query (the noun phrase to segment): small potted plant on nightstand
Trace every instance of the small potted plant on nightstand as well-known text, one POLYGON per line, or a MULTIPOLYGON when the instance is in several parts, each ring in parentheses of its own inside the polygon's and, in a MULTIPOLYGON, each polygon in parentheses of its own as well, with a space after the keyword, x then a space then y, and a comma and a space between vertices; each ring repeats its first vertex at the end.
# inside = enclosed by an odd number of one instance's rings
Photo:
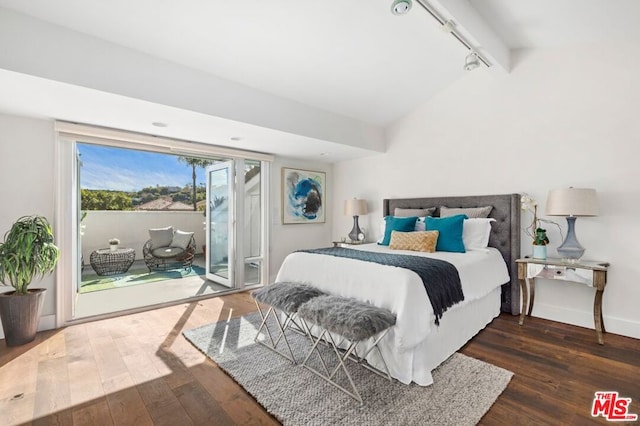
POLYGON ((521 209, 532 213, 532 220, 529 226, 525 227, 524 230, 528 236, 532 238, 532 257, 536 259, 547 259, 547 245, 549 241, 546 233, 546 229, 541 228, 540 224, 544 223, 556 225, 562 237, 562 232, 559 225, 555 222, 547 219, 542 219, 537 216, 537 203, 534 198, 527 194, 523 194, 521 198, 521 209))
POLYGON ((51 227, 46 218, 39 216, 28 216, 18 219, 4 236, 4 242, 0 243, 0 284, 10 285, 16 290, 0 294, 0 316, 5 335, 7 346, 15 346, 31 342, 35 337, 46 289, 28 289, 29 285, 38 275, 42 277, 55 269, 59 256, 59 249, 54 243, 54 237, 51 227))
POLYGON ((117 250, 120 243, 120 240, 117 238, 111 238, 109 241, 109 243, 111 251, 113 251, 117 250))
POLYGON ((549 243, 549 240, 546 234, 546 230, 541 228, 536 228, 535 236, 533 242, 533 258, 540 259, 547 259, 547 243, 549 243))

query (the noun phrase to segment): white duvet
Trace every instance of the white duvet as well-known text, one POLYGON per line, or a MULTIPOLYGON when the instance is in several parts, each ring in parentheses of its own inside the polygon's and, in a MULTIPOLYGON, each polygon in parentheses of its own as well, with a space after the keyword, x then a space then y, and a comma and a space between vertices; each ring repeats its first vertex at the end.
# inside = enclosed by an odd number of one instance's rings
MULTIPOLYGON (((420 277, 410 270, 347 258, 299 252, 295 252, 286 257, 277 276, 276 282, 293 281, 307 283, 333 294, 355 298, 390 310, 398 316, 396 324, 385 338, 386 344, 392 346, 392 352, 401 355, 411 350, 424 341, 436 326, 434 312, 420 277)), ((446 252, 426 253, 410 251, 394 250, 375 244, 366 244, 352 249, 427 257, 448 261, 458 269, 465 300, 454 306, 462 306, 483 297, 510 280, 505 262, 497 249, 472 250, 465 253, 450 253, 446 252)), ((440 322, 446 321, 446 314, 440 322)))

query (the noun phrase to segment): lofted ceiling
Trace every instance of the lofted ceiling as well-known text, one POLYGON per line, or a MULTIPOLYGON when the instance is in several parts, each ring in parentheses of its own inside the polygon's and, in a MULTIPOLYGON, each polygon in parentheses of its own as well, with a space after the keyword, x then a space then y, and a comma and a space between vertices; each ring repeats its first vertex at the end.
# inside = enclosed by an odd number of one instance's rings
MULTIPOLYGON (((86 35, 202 73, 304 105, 351 120, 353 127, 368 125, 379 130, 403 116, 447 85, 464 76, 463 65, 467 50, 441 28, 433 18, 415 3, 409 14, 402 16, 391 15, 389 0, 309 1, 280 0, 232 2, 217 0, 185 0, 181 1, 131 0, 0 0, 0 7, 70 30, 79 35, 86 35)), ((332 162, 379 152, 379 147, 341 145, 339 141, 263 128, 255 123, 229 122, 205 112, 151 102, 126 93, 100 93, 83 86, 39 79, 34 80, 12 72, 1 72, 0 88, 30 94, 21 101, 7 96, 0 100, 0 109, 9 112, 77 121, 124 129, 226 145, 232 137, 241 136, 244 144, 236 147, 317 160, 320 153, 329 155, 319 160, 332 162), (171 126, 161 130, 148 128, 151 121, 167 121, 171 126)), ((459 26, 460 30, 490 58, 499 56, 493 49, 501 43, 511 48, 566 45, 628 37, 638 39, 639 31, 634 18, 640 16, 640 2, 633 0, 537 0, 441 0, 428 2, 459 26)), ((500 72, 503 67, 494 65, 489 72, 500 72)))
POLYGON ((637 22, 640 18, 640 2, 635 0, 471 0, 471 3, 510 48, 568 47, 581 44, 627 42, 640 42, 640 26, 637 22))

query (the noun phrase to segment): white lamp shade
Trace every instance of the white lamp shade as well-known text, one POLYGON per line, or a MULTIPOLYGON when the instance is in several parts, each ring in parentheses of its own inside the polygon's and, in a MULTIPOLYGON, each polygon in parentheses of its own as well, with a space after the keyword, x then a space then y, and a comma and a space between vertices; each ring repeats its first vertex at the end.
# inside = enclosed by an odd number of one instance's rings
POLYGON ((366 200, 359 199, 353 198, 355 199, 346 200, 344 206, 344 214, 350 216, 357 216, 366 215, 368 212, 367 207, 366 200))
POLYGON ((550 216, 598 216, 598 209, 596 193, 595 189, 583 188, 571 188, 554 189, 550 191, 547 198, 546 207, 546 214, 550 216))

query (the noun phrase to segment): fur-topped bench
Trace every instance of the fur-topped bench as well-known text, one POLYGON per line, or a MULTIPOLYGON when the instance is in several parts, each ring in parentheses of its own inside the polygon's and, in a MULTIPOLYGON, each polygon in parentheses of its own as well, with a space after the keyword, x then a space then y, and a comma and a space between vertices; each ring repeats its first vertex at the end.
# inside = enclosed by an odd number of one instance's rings
POLYGON ((285 333, 288 328, 307 334, 307 332, 302 325, 296 322, 296 314, 300 306, 316 297, 326 295, 321 290, 306 284, 291 282, 280 282, 265 286, 252 292, 251 295, 254 299, 262 320, 254 341, 270 349, 288 359, 295 364, 296 359, 290 346, 285 333), (280 333, 276 338, 267 324, 269 316, 272 316, 278 327, 280 333), (268 339, 265 343, 259 339, 262 329, 266 331, 268 339), (288 353, 277 348, 281 340, 285 343, 288 353), (259 303, 269 306, 268 311, 264 314, 259 303), (283 322, 277 313, 282 313, 284 318, 283 322))
POLYGON ((385 370, 385 376, 391 380, 389 372, 383 357, 377 345, 396 322, 396 316, 388 310, 350 298, 328 295, 313 298, 299 307, 297 313, 298 317, 304 321, 308 330, 311 325, 319 327, 320 331, 310 351, 302 364, 308 369, 314 373, 362 403, 362 399, 344 363, 353 354, 361 365, 379 374, 381 372, 362 362, 374 348, 377 350, 385 370), (322 355, 318 352, 324 372, 318 370, 310 366, 308 362, 313 353, 318 351, 318 344, 324 339, 332 346, 337 357, 337 364, 331 373, 322 359, 322 355), (341 368, 345 373, 351 386, 352 392, 338 384, 334 379, 337 372, 341 368), (356 349, 358 343, 374 338, 368 350, 358 356, 356 349), (347 341, 346 348, 341 355, 338 347, 343 341, 336 343, 334 335, 338 335, 347 341))

